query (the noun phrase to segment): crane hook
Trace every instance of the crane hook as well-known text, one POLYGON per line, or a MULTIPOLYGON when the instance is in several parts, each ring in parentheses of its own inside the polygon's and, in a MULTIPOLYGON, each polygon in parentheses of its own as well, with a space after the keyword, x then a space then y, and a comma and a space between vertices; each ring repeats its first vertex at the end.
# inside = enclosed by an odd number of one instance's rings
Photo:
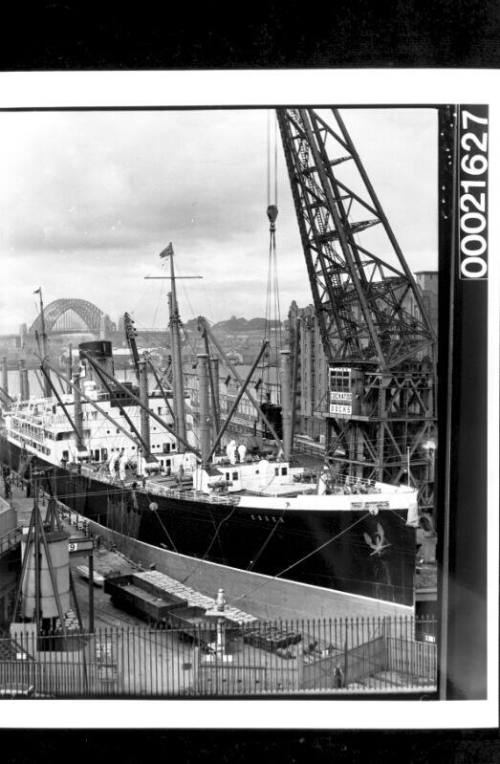
POLYGON ((267 215, 270 222, 270 230, 275 232, 275 222, 277 218, 278 214, 278 206, 272 204, 267 207, 267 215))

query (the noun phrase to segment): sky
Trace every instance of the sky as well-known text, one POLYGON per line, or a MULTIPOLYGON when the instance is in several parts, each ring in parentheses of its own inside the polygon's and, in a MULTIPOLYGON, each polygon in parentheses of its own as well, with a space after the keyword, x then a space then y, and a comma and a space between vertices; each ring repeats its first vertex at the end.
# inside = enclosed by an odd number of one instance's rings
MULTIPOLYGON (((138 328, 163 328, 168 323, 167 281, 145 280, 145 276, 166 275, 166 264, 158 255, 172 240, 177 274, 203 276, 200 280, 178 281, 178 296, 182 319, 186 321, 200 314, 215 322, 234 315, 249 318, 265 315, 270 225, 267 220, 268 124, 273 137, 274 112, 259 110, 0 112, 0 258, 5 276, 0 286, 0 334, 18 331, 21 322, 30 325, 38 314, 35 288, 42 286, 45 305, 60 297, 89 299, 115 321, 127 310, 134 318, 138 328)), ((344 109, 343 117, 412 271, 437 268, 437 112, 426 109, 344 109)), ((284 319, 292 300, 305 307, 312 299, 282 148, 278 143, 278 189, 277 252, 281 315, 284 319)))

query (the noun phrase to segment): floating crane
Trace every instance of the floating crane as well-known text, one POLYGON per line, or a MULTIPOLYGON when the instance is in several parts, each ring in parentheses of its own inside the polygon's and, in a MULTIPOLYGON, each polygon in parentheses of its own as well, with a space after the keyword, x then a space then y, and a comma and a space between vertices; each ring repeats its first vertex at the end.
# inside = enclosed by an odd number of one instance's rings
POLYGON ((338 473, 396 483, 405 481, 419 487, 420 509, 432 509, 434 477, 429 450, 435 447, 435 429, 436 335, 425 310, 421 294, 338 109, 277 109, 277 115, 320 334, 328 365, 328 401, 325 410, 327 454, 332 470, 338 473))

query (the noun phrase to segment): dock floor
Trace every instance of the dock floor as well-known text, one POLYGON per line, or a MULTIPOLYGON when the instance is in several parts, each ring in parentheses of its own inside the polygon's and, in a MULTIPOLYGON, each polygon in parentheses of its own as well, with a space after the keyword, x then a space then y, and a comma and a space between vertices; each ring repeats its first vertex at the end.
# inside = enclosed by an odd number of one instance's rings
MULTIPOLYGON (((127 575, 133 573, 186 600, 189 606, 198 606, 208 610, 214 608, 216 604, 215 597, 211 598, 157 570, 145 570, 139 565, 128 559, 116 549, 110 549, 101 543, 94 551, 94 571, 105 577, 127 575)), ((93 586, 94 610, 95 629, 119 626, 145 626, 144 620, 118 609, 111 604, 109 595, 104 593, 101 587, 93 586)), ((89 613, 88 580, 82 577, 77 568, 88 561, 85 556, 70 557, 70 565, 80 611, 84 626, 88 623, 89 613)), ((33 509, 33 498, 27 498, 21 488, 13 486, 10 502, 17 513, 18 525, 28 527, 33 509)), ((64 530, 72 537, 86 537, 84 532, 79 526, 76 514, 68 509, 61 516, 64 530)), ((224 611, 226 619, 235 623, 250 623, 257 620, 253 615, 231 606, 229 602, 224 611)), ((43 497, 38 504, 43 518, 47 505, 47 498, 43 497)))

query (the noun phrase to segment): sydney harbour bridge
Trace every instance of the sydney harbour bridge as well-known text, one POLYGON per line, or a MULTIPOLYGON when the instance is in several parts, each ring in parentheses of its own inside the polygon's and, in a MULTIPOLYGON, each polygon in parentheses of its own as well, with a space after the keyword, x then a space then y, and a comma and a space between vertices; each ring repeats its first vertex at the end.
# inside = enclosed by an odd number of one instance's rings
MULTIPOLYGON (((62 357, 67 351, 70 344, 73 348, 83 341, 105 339, 111 341, 116 352, 127 346, 125 332, 123 326, 123 315, 116 324, 104 311, 88 300, 77 298, 59 298, 45 305, 43 313, 46 334, 49 341, 48 351, 53 358, 62 357)), ((40 312, 31 325, 25 323, 21 325, 16 333, 0 335, 0 356, 7 359, 8 368, 16 368, 21 357, 30 368, 37 365, 42 331, 42 317, 40 312)), ((163 329, 138 328, 140 346, 152 348, 158 347, 165 348, 169 345, 169 333, 166 325, 163 329)))
MULTIPOLYGON (((61 298, 52 302, 44 308, 44 314, 45 330, 48 335, 89 333, 98 338, 102 338, 112 332, 116 331, 116 326, 103 311, 88 300, 73 298, 61 298)), ((42 317, 40 313, 29 329, 28 334, 42 333, 42 317)))
MULTIPOLYGON (((50 346, 57 356, 69 343, 75 345, 82 341, 102 339, 111 340, 115 349, 126 344, 122 317, 117 324, 102 310, 90 301, 78 298, 61 298, 48 303, 44 308, 43 314, 46 334, 50 342, 50 346)), ((42 334, 42 317, 40 313, 30 326, 21 325, 19 333, 0 336, 0 349, 9 359, 9 363, 15 362, 19 352, 30 361, 32 354, 37 352, 39 340, 42 334)), ((168 341, 166 326, 163 330, 143 328, 139 331, 141 342, 145 347, 164 346, 168 341)))
MULTIPOLYGON (((118 325, 98 307, 88 300, 76 298, 61 298, 53 301, 44 307, 44 316, 45 330, 48 337, 55 341, 64 341, 65 336, 70 342, 73 335, 84 335, 90 339, 107 339, 118 345, 124 344, 125 338, 125 332, 123 326, 123 317, 118 321, 118 325)), ((145 345, 153 345, 159 342, 165 343, 167 327, 162 330, 141 328, 140 332, 141 340, 145 345)), ((35 338, 37 333, 41 336, 42 330, 42 317, 40 313, 27 331, 27 338, 35 338)))
MULTIPOLYGON (((111 320, 108 314, 88 300, 77 298, 59 298, 45 305, 43 312, 45 331, 48 341, 48 353, 52 360, 59 359, 60 363, 67 354, 69 347, 76 348, 80 342, 103 339, 112 341, 114 353, 120 354, 127 345, 125 331, 123 325, 123 316, 119 317, 117 323, 111 320)), ((0 358, 5 359, 8 369, 17 369, 21 359, 28 368, 35 368, 39 365, 40 344, 43 331, 41 312, 31 324, 24 323, 20 325, 18 332, 0 335, 0 358)), ((166 325, 163 329, 138 328, 138 343, 143 348, 159 348, 166 349, 169 345, 169 333, 166 325)))

